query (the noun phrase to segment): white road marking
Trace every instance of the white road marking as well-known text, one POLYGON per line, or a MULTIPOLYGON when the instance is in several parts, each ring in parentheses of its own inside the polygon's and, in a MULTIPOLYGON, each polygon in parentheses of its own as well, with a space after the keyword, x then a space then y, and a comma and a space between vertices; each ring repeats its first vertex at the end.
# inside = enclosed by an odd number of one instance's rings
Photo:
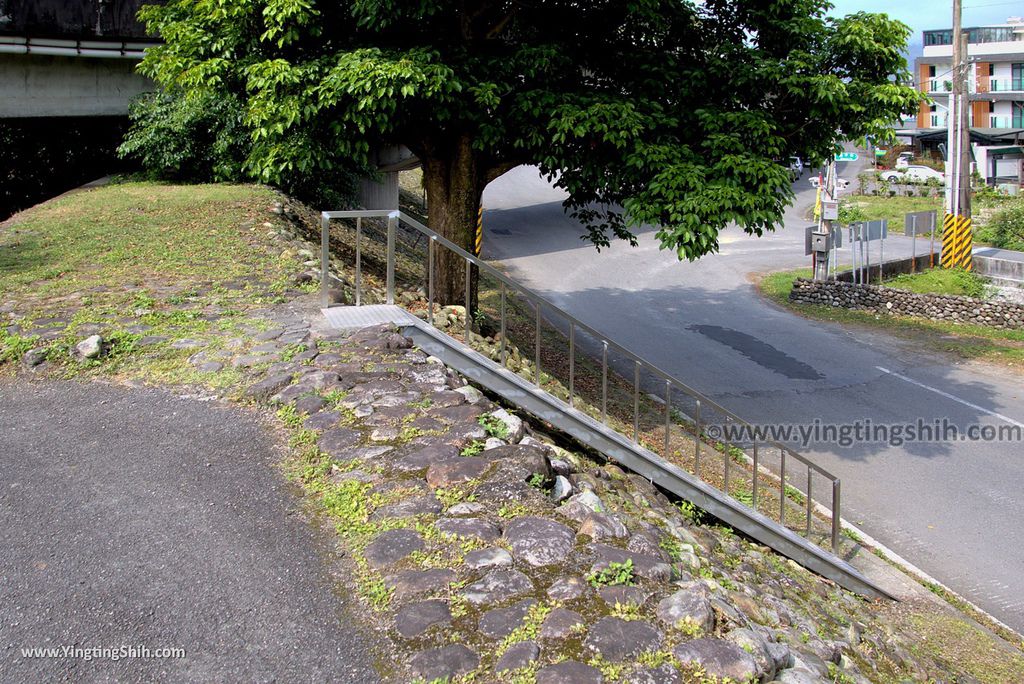
POLYGON ((910 378, 901 374, 880 366, 876 366, 877 369, 885 373, 954 401, 971 408, 990 415, 1006 422, 1010 424, 1024 429, 1024 424, 1000 413, 992 411, 980 406, 957 397, 953 395, 910 378))

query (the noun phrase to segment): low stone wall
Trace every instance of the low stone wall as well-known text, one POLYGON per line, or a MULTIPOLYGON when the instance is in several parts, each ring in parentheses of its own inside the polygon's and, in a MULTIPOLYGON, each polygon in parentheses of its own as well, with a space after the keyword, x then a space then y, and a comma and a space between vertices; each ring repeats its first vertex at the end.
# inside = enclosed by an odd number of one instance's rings
MULTIPOLYGON (((926 270, 934 263, 938 263, 941 255, 936 251, 933 259, 927 252, 919 255, 915 258, 909 257, 884 261, 884 276, 888 278, 896 275, 907 274, 926 270)), ((859 269, 861 276, 866 280, 877 280, 880 276, 880 270, 883 266, 873 262, 870 266, 863 266, 859 269)), ((838 272, 835 277, 839 280, 850 283, 854 281, 855 270, 851 269, 838 272)))
POLYGON ((789 299, 793 302, 864 310, 880 313, 909 316, 960 323, 967 323, 1005 329, 1024 329, 1024 305, 1002 301, 989 301, 960 296, 920 294, 898 289, 831 281, 821 283, 799 277, 795 282, 789 299))

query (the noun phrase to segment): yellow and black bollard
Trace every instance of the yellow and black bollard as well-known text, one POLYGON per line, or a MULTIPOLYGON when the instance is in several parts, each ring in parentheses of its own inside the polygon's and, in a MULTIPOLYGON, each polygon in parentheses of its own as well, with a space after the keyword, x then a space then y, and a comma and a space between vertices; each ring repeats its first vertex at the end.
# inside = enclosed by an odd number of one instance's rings
POLYGON ((967 271, 971 271, 973 266, 972 259, 973 244, 972 223, 972 218, 960 216, 959 218, 957 244, 957 265, 967 271))
POLYGON ((962 268, 969 271, 973 266, 972 260, 973 242, 972 219, 968 217, 950 214, 945 214, 943 225, 941 263, 942 268, 962 268))
POLYGON ((956 240, 957 235, 955 227, 957 216, 953 214, 945 214, 943 222, 941 256, 940 263, 943 268, 955 268, 956 240))
POLYGON ((474 255, 478 257, 481 255, 483 234, 483 207, 481 203, 478 212, 478 216, 476 228, 474 247, 474 255))

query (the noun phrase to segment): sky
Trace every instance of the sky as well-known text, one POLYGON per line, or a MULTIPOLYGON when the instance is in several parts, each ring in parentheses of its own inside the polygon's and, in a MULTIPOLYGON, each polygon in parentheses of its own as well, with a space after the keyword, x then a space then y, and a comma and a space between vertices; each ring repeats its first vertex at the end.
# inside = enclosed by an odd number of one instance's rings
MULTIPOLYGON (((830 0, 835 7, 832 13, 836 15, 842 15, 860 11, 884 13, 909 25, 913 30, 912 43, 920 43, 922 30, 950 28, 952 23, 952 0, 830 0)), ((1024 16, 1024 0, 963 0, 963 25, 968 26, 1004 23, 1008 16, 1024 16)))

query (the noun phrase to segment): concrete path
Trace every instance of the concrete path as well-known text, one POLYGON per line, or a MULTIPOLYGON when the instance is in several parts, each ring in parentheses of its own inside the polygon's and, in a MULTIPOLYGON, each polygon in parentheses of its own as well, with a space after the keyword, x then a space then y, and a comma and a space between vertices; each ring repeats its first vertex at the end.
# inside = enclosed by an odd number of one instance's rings
POLYGON ((334 594, 329 551, 298 512, 299 501, 274 465, 282 458, 272 438, 251 414, 154 390, 129 390, 96 384, 1 382, 0 387, 0 644, 0 681, 329 681, 361 683, 377 681, 368 645, 353 626, 347 600, 334 594), (173 659, 26 658, 22 648, 181 648, 187 656, 173 659))
MULTIPOLYGON (((562 197, 531 168, 521 167, 491 183, 485 195, 485 251, 515 277, 584 321, 754 423, 845 424, 869 419, 875 424, 893 425, 946 419, 959 428, 976 425, 1008 429, 1024 425, 1024 395, 1019 377, 983 365, 950 362, 888 335, 815 322, 780 309, 760 298, 751 283, 752 274, 811 265, 804 253, 805 212, 815 197, 807 178, 797 182, 797 206, 787 214, 785 229, 764 238, 754 238, 733 227, 722 234, 721 252, 692 263, 678 262, 673 253, 660 251, 652 230, 641 233, 637 249, 620 242, 599 253, 580 239, 582 229, 562 212, 562 197)), ((1020 631, 1024 628, 1024 502, 1019 490, 1024 478, 1024 445, 1019 441, 976 442, 920 441, 894 444, 862 441, 847 447, 822 438, 799 450, 843 479, 843 515, 891 548, 1020 631)), ((894 236, 886 243, 886 255, 910 255, 910 239, 894 236)), ((857 168, 842 168, 839 174, 855 182, 857 168)), ((840 261, 849 264, 849 249, 841 249, 840 261)))

